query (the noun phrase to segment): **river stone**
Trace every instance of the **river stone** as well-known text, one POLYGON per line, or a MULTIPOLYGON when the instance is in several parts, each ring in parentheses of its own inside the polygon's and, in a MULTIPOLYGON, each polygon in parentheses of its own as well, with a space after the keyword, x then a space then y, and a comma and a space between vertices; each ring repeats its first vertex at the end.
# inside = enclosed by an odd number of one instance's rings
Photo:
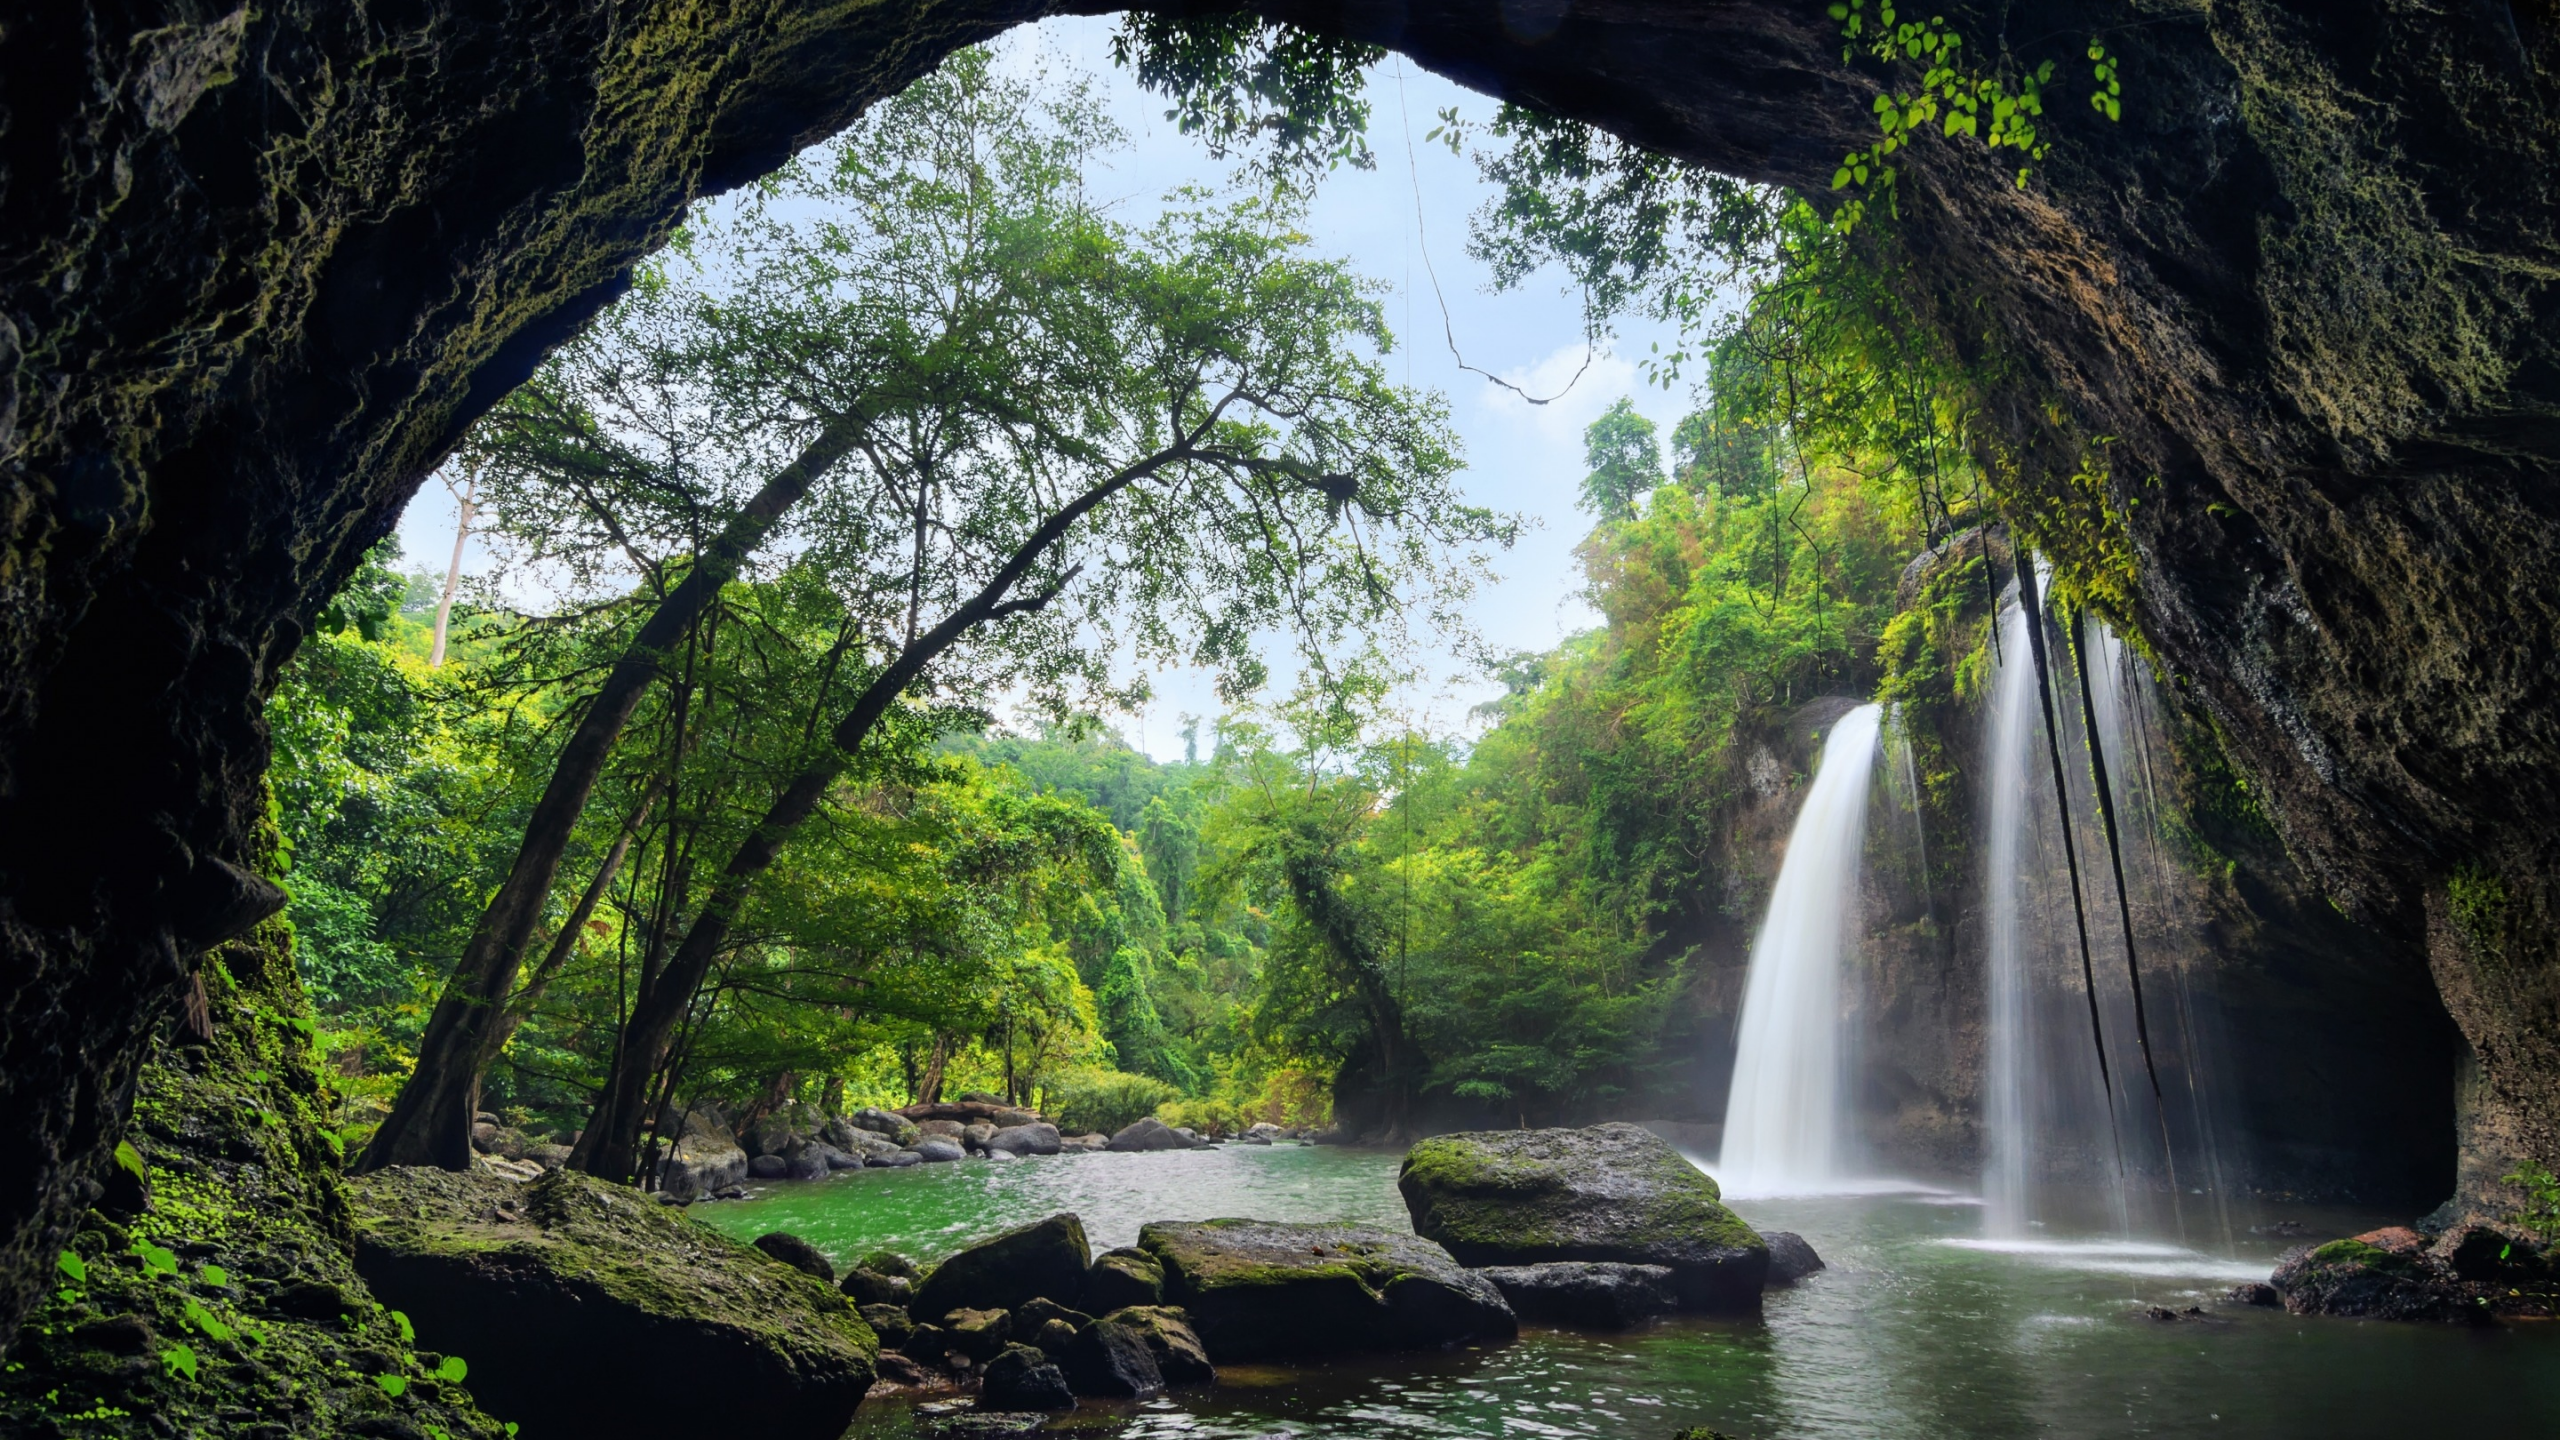
POLYGON ((1045 1122, 1036 1122, 997 1129, 988 1139, 987 1148, 992 1152, 1009 1152, 1016 1155, 1057 1155, 1061 1149, 1061 1137, 1056 1127, 1045 1122))
POLYGON ((1041 1350, 1027 1344, 1007 1345, 986 1365, 978 1404, 984 1410, 1003 1412, 1071 1410, 1076 1402, 1063 1373, 1041 1350))
MULTIPOLYGON (((750 1158, 713 1112, 691 1109, 683 1117, 681 1134, 659 1166, 658 1193, 686 1204, 734 1186, 750 1177, 750 1158)), ((546 1162, 546 1169, 560 1168, 546 1162)))
POLYGON ((1078 1331, 1077 1326, 1062 1318, 1051 1318, 1039 1323, 1030 1333, 1028 1341, 1055 1361, 1062 1356, 1078 1331))
POLYGON ((754 1396, 758 1436, 837 1440, 875 1376, 877 1337, 840 1295, 813 1279, 634 1191, 564 1169, 524 1186, 423 1167, 392 1167, 346 1181, 356 1229, 356 1267, 380 1300, 410 1317, 422 1346, 469 1358, 469 1391, 492 1412, 520 1422, 529 1437, 599 1434, 726 1433, 736 1426, 738 1396, 754 1396), (501 1221, 497 1201, 520 1199, 523 1208, 501 1221), (634 1375, 685 1382, 634 1384, 634 1375))
POLYGON ((1189 1143, 1173 1128, 1150 1116, 1141 1119, 1115 1133, 1107 1143, 1107 1149, 1116 1152, 1152 1152, 1190 1148, 1189 1143))
POLYGON ((2487 1318, 2489 1308, 2478 1303, 2444 1260, 2430 1252, 2426 1237, 2404 1227, 2389 1227, 2314 1247, 2297 1247, 2281 1257, 2270 1281, 2290 1313, 2417 1321, 2451 1321, 2487 1318))
POLYGON ((1525 1265, 1574 1259, 1670 1267, 1683 1309, 1744 1313, 1757 1308, 1769 1263, 1768 1245, 1721 1203, 1717 1186, 1666 1142, 1639 1126, 1621 1122, 1583 1128, 1459 1133, 1425 1140, 1407 1152, 1397 1181, 1417 1233, 1443 1245, 1462 1262, 1474 1266, 1525 1265))
POLYGON ((840 1291, 859 1306, 892 1305, 904 1307, 911 1296, 912 1282, 903 1276, 885 1274, 858 1266, 847 1271, 839 1286, 840 1291))
POLYGON ((865 1166, 872 1168, 906 1168, 924 1163, 925 1157, 917 1150, 900 1149, 885 1153, 875 1153, 866 1157, 865 1166))
POLYGON ((996 1161, 1010 1163, 1019 1161, 1023 1157, 1013 1151, 1000 1149, 988 1149, 982 1152, 982 1158, 991 1161, 996 1161))
POLYGON ((751 1243, 757 1250, 812 1277, 823 1284, 833 1284, 836 1279, 832 1265, 821 1252, 804 1239, 786 1232, 775 1231, 760 1236, 751 1243))
POLYGON ((1164 1306, 1129 1307, 1104 1316, 1102 1320, 1131 1329, 1147 1343, 1167 1384, 1174 1387, 1215 1383, 1216 1373, 1205 1348, 1182 1309, 1164 1306))
POLYGON ((959 1140, 965 1148, 972 1151, 984 1150, 997 1128, 993 1124, 983 1121, 974 1121, 963 1126, 959 1140))
POLYGON ((1091 1253, 1078 1215, 1063 1212, 966 1249, 944 1261, 917 1288, 911 1308, 920 1315, 939 1315, 958 1308, 989 1308, 1009 1310, 1037 1296, 1070 1305, 1080 1300, 1091 1253))
POLYGON ((1109 1320, 1096 1321, 1070 1333, 1060 1354, 1058 1364, 1074 1394, 1089 1397, 1145 1400, 1163 1393, 1166 1382, 1147 1338, 1131 1327, 1109 1320))
POLYGON ((1673 1274, 1667 1267, 1603 1262, 1569 1261, 1523 1266, 1489 1267, 1478 1272, 1494 1283, 1519 1317, 1569 1326, 1617 1330, 1678 1308, 1673 1274))
POLYGON ((1036 1329, 1052 1318, 1063 1320, 1078 1328, 1092 1320, 1092 1316, 1043 1297, 1035 1297, 1014 1308, 1012 1313, 1016 1329, 1020 1332, 1036 1329))
POLYGON ((913 1152, 921 1162, 936 1163, 959 1161, 966 1157, 966 1150, 956 1141, 936 1136, 924 1139, 913 1148, 913 1152))
POLYGON ((940 1317, 940 1323, 948 1336, 948 1345, 978 1362, 989 1360, 1001 1350, 1013 1334, 1009 1312, 996 1308, 976 1309, 954 1309, 940 1317))
POLYGON ((895 1304, 873 1303, 860 1305, 857 1310, 873 1329, 884 1349, 902 1349, 912 1337, 915 1329, 914 1322, 903 1307, 895 1304))
POLYGON ((834 1167, 830 1163, 826 1147, 816 1142, 803 1141, 786 1155, 788 1178, 795 1180, 815 1180, 825 1178, 834 1167))
POLYGON ((853 1127, 880 1135, 895 1143, 902 1144, 909 1143, 918 1126, 907 1118, 876 1107, 865 1107, 844 1118, 853 1127))
POLYGON ((1153 1306, 1163 1299, 1163 1269, 1148 1252, 1128 1247, 1108 1251, 1096 1258, 1086 1277, 1083 1305, 1090 1313, 1101 1314, 1129 1306, 1153 1306))
POLYGON ((900 1348, 903 1353, 927 1363, 939 1363, 950 1346, 949 1333, 938 1325, 918 1321, 900 1348))
POLYGON ((1043 1117, 1037 1112, 1024 1107, 999 1108, 988 1116, 989 1121, 999 1128, 1008 1128, 1042 1123, 1043 1117))
POLYGON ((1770 1250, 1770 1263, 1765 1283, 1771 1287, 1791 1285, 1828 1267, 1807 1241, 1793 1232, 1767 1231, 1760 1234, 1770 1250))
POLYGON ((782 1156, 766 1154, 753 1156, 748 1162, 747 1172, 751 1178, 770 1180, 787 1178, 790 1172, 790 1165, 782 1156))
POLYGON ((881 1275, 902 1278, 912 1281, 920 1278, 919 1268, 913 1260, 899 1252, 883 1248, 866 1253, 855 1262, 856 1268, 868 1270, 881 1275))
POLYGON ((1358 1226, 1225 1219, 1192 1223, 1156 1223, 1142 1227, 1139 1244, 1163 1266, 1167 1299, 1185 1310, 1213 1360, 1222 1362, 1349 1351, 1425 1348, 1470 1340, 1507 1339, 1517 1332, 1512 1311, 1491 1282, 1457 1264, 1442 1247, 1426 1239, 1358 1226))
POLYGON ((950 1139, 956 1141, 961 1137, 965 1127, 961 1122, 943 1119, 932 1119, 917 1123, 917 1128, 923 1136, 950 1139))

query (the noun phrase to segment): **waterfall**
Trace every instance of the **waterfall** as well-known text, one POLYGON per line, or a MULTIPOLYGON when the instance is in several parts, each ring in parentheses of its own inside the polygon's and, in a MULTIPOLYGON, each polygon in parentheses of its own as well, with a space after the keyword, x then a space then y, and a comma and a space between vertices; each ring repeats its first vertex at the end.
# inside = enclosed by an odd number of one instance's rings
POLYGON ((1750 956, 1737 1057, 1725 1124, 1719 1176, 1729 1193, 1747 1195, 1818 1193, 1841 1182, 1848 1126, 1843 1027, 1844 969, 1859 899, 1859 874, 1869 790, 1879 739, 1881 706, 1868 703, 1841 716, 1825 743, 1814 779, 1793 826, 1778 880, 1750 956))
POLYGON ((1996 1235, 2020 1237, 2032 1221, 2032 1188, 2038 1162, 2029 1088, 2037 1068, 2029 1052, 2037 1036, 2028 977, 2027 885, 2036 837, 2030 830, 2038 719, 2025 616, 2010 594, 2003 594, 1991 721, 1984 741, 1988 800, 1985 887, 1988 998, 1984 1122, 1986 1133, 1984 1191, 1989 1229, 1996 1235))
POLYGON ((2171 1004, 2153 1009, 2152 1031, 2164 1092, 2156 1100, 2131 1061, 2111 1101, 2098 1074, 2060 844, 2065 812, 2079 838, 2091 945, 2099 960, 2097 1001, 2110 1054, 2132 1056, 2134 1023, 2112 867, 2107 862, 2073 669, 2060 663, 2052 676, 2069 794, 2054 796, 2026 631, 2013 591, 2001 597, 1999 650, 1984 738, 1984 920, 1987 999, 1983 1103, 1985 1224, 1995 1239, 2021 1240, 2040 1227, 2188 1233, 2185 1195, 2204 1191, 2226 1240, 2231 1229, 2208 1075, 2213 1050, 2181 955, 2196 939, 2195 920, 2179 911, 2180 888, 2158 846, 2160 806, 2148 760, 2156 741, 2156 701, 2142 665, 2103 623, 2088 621, 2087 680, 2125 849, 2124 876, 2147 981, 2163 982, 2171 1004))

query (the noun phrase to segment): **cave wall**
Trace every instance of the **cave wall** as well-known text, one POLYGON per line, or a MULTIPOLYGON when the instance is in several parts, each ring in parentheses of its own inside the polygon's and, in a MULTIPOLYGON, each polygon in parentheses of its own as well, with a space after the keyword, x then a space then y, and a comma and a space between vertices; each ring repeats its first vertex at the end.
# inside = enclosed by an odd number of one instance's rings
MULTIPOLYGON (((269 0, 65 0, 0 18, 0 1150, 0 1342, 10 1335, 77 1211, 72 1198, 122 1125, 142 1048, 207 948, 275 903, 240 864, 265 755, 258 700, 316 610, 468 421, 613 294, 694 197, 763 172, 948 53, 1046 9, 1023 0, 269 0)), ((1981 48, 2102 33, 2124 65, 2125 121, 2056 123, 2055 152, 2023 191, 1983 157, 1926 140, 1908 157, 1896 236, 1942 329, 2003 367, 1988 410, 2022 524, 2069 567, 2131 559, 2141 627, 2222 724, 2287 841, 2329 894, 2432 964, 2512 1147, 2560 1161, 2560 969, 2554 966, 2560 765, 2552 468, 2560 454, 2558 23, 2547 0, 2436 9, 2386 0, 1949 5, 1981 48)), ((1265 12, 1396 47, 1429 69, 1754 179, 1821 188, 1841 152, 1867 140, 1873 82, 1848 69, 1815 0, 1273 2, 1265 12)))

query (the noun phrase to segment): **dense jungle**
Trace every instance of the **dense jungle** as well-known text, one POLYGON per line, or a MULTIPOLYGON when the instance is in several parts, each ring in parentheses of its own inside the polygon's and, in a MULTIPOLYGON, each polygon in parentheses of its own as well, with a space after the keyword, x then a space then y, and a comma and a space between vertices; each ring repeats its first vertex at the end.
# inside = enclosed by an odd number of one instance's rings
POLYGON ((10 1135, 0 1429, 37 1436, 578 1436, 673 1425, 808 1435, 1648 1436, 2546 1433, 2560 1413, 2560 1067, 2550 871, 2560 764, 2550 472, 2560 460, 2560 17, 2548 5, 1968 4, 1925 15, 1878 0, 1669 5, 416 4, 211 3, 0 13, 0 666, 0 1110, 10 1135))

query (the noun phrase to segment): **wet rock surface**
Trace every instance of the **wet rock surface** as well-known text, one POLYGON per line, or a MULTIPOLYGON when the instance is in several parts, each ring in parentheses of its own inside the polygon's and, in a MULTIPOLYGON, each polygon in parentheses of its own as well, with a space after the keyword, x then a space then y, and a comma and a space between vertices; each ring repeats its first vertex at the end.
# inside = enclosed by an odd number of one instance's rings
POLYGON ((1761 1231, 1760 1235, 1769 1248, 1770 1260, 1766 1283, 1772 1286, 1790 1286, 1827 1267, 1813 1247, 1798 1234, 1780 1231, 1761 1231))
POLYGON ((1622 1329, 1678 1308, 1673 1272, 1666 1267, 1605 1262, 1569 1261, 1525 1266, 1487 1267, 1478 1272, 1493 1283, 1521 1319, 1583 1328, 1622 1329))
POLYGON ((1072 1306, 1081 1300, 1091 1254, 1080 1219, 1070 1212, 1012 1230, 955 1254, 933 1270, 915 1290, 910 1312, 933 1317, 961 1308, 1010 1310, 1036 1297, 1072 1306))
POLYGON ((422 1343, 469 1358, 472 1391, 523 1427, 524 1440, 595 1433, 717 1430, 733 1425, 738 1395, 756 1396, 759 1433, 830 1440, 840 1435, 874 1378, 878 1341, 848 1300, 814 1278, 628 1190, 564 1170, 521 1189, 495 1179, 401 1166, 358 1178, 348 1184, 357 1222, 357 1268, 377 1295, 409 1316, 422 1343), (632 1376, 680 1376, 686 1385, 632 1384, 632 1376), (521 1200, 520 1219, 499 1208, 506 1200, 521 1200))
POLYGON ((2529 1234, 2471 1222, 2432 1236, 2406 1227, 2389 1227, 2319 1245, 2297 1247, 2281 1257, 2268 1285, 2294 1314, 2431 1322, 2478 1322, 2501 1317, 2543 1317, 2560 1314, 2560 1280, 2545 1249, 2529 1234))
POLYGON ((1588 1128, 1471 1132, 1426 1139, 1409 1150, 1397 1180, 1417 1234, 1438 1242, 1466 1265, 1509 1266, 1564 1261, 1604 1261, 1670 1268, 1683 1309, 1744 1313, 1757 1307, 1771 1258, 1766 1242, 1722 1204, 1716 1184, 1659 1137, 1635 1124, 1611 1123, 1588 1128))
POLYGON ((1467 1341, 1508 1339, 1518 1328, 1511 1309, 1491 1282, 1459 1265, 1444 1248, 1424 1238, 1356 1226, 1219 1220, 1143 1226, 1138 1244, 1163 1265, 1167 1300, 1184 1312, 1217 1363, 1266 1358, 1429 1347, 1467 1341))

